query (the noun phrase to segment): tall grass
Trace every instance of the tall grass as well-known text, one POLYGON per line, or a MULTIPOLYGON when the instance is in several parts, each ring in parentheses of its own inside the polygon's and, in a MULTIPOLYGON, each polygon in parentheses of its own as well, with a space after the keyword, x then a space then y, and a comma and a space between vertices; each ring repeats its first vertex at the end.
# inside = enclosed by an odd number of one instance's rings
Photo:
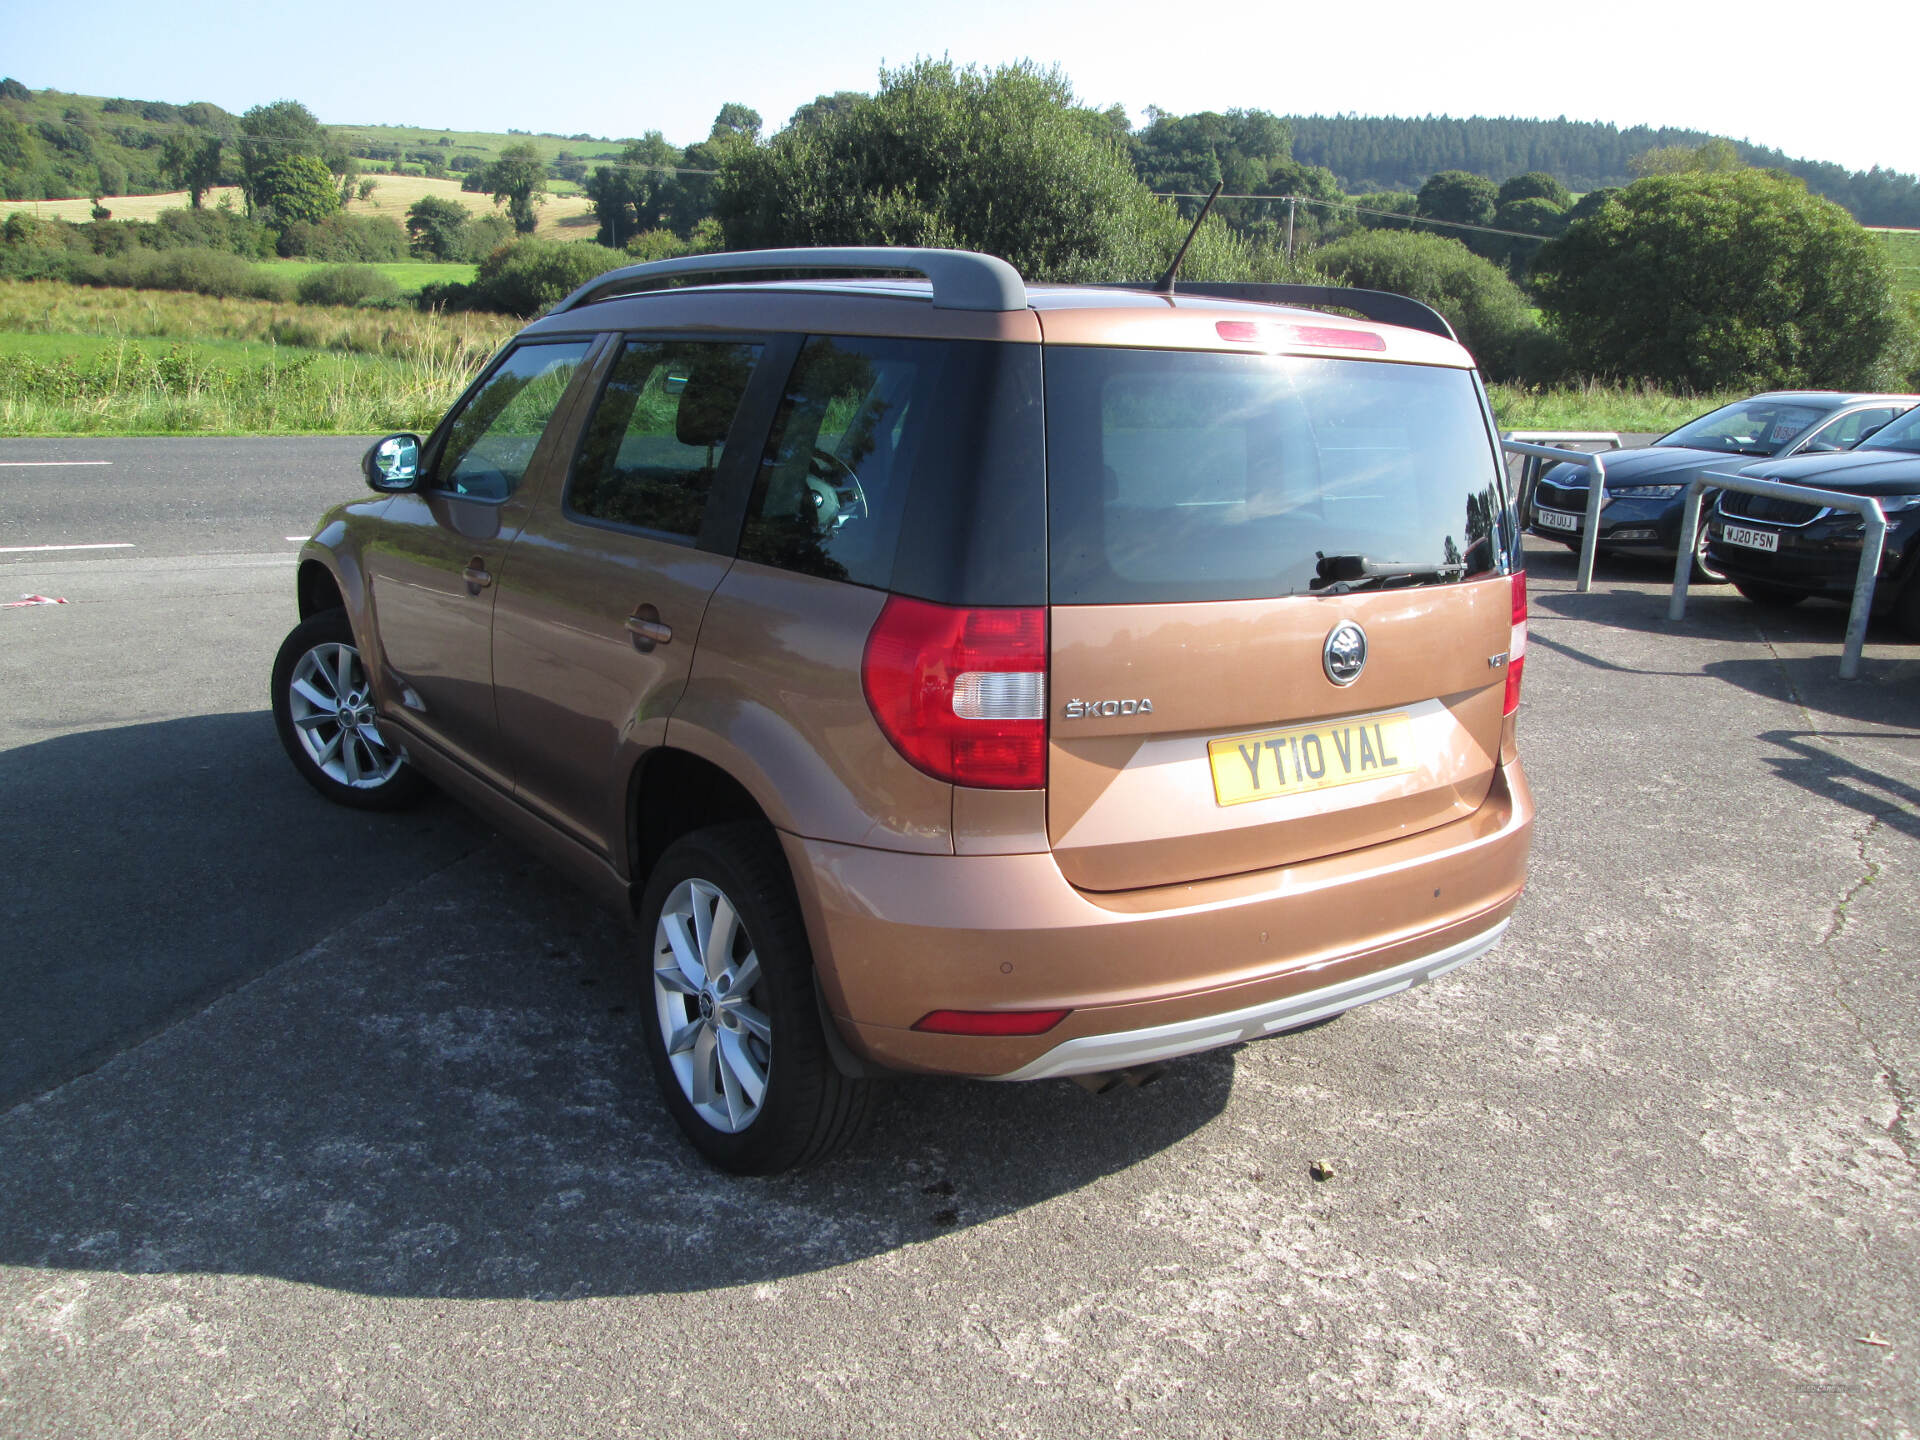
POLYGON ((450 362, 476 367, 525 323, 509 317, 477 313, 450 315, 424 314, 414 311, 315 306, 178 292, 98 289, 46 281, 0 281, 0 331, 46 334, 78 334, 130 339, 239 340, 396 358, 419 355, 424 349, 450 362))
POLYGON ((1647 386, 1588 381, 1547 389, 1499 384, 1489 386, 1489 395, 1501 430, 1590 430, 1661 434, 1714 408, 1745 397, 1745 391, 1700 395, 1678 394, 1647 386))
POLYGON ((0 435, 119 434, 259 434, 424 432, 433 426, 470 379, 474 369, 457 348, 424 340, 393 355, 337 357, 318 352, 273 350, 260 364, 225 365, 188 345, 174 344, 159 352, 135 341, 121 341, 84 363, 70 355, 49 361, 22 355, 0 355, 0 435))

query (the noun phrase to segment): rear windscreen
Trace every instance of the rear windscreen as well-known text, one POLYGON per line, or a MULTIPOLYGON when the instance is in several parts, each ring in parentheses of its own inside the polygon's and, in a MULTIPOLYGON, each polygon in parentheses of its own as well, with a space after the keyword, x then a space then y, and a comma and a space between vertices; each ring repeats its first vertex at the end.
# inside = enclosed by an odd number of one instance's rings
POLYGON ((1431 583, 1484 576, 1498 567, 1501 477, 1471 371, 1355 360, 1061 347, 1046 352, 1046 411, 1051 602, 1060 605, 1256 599, 1322 592, 1332 577, 1406 569, 1418 577, 1367 583, 1431 583))

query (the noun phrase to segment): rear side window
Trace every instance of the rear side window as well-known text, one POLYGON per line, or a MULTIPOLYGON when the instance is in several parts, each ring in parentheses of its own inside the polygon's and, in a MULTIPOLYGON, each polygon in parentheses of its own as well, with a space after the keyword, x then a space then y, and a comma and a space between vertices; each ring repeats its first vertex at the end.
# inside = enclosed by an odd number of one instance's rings
POLYGON ((950 604, 1027 605, 1043 603, 1045 588, 1044 443, 1038 346, 988 342, 811 336, 803 343, 788 380, 757 471, 740 546, 742 558, 806 574, 876 587, 950 604))
POLYGON ((731 425, 761 347, 739 343, 629 341, 616 361, 582 440, 565 497, 566 511, 577 518, 628 526, 690 541, 696 536, 731 425))
POLYGON ((1051 597, 1057 605, 1258 599, 1317 592, 1355 562, 1439 572, 1451 579, 1483 575, 1497 567, 1502 499, 1494 454, 1470 371, 1334 359, 1061 347, 1048 353, 1046 381, 1051 597))

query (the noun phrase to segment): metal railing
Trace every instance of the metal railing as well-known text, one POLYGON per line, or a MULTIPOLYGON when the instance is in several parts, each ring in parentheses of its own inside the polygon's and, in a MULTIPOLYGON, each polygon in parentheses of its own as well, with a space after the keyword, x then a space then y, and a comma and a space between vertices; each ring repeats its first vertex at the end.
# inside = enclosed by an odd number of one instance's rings
POLYGON ((1865 529, 1839 674, 1843 680, 1858 677, 1877 573, 1882 558, 1887 527, 1884 514, 1875 498, 1713 472, 1695 476, 1687 487, 1668 619, 1676 621, 1683 619, 1704 490, 1735 491, 1860 514, 1865 529))
POLYGON ((1502 449, 1524 458, 1518 493, 1520 527, 1525 528, 1529 521, 1533 492, 1546 461, 1580 464, 1591 472, 1585 517, 1582 532, 1577 587, 1582 593, 1590 590, 1598 537, 1598 520, 1606 502, 1604 450, 1597 452, 1565 449, 1538 442, 1546 439, 1577 443, 1603 443, 1610 449, 1620 449, 1620 437, 1612 432, 1541 432, 1515 431, 1502 434, 1502 449))

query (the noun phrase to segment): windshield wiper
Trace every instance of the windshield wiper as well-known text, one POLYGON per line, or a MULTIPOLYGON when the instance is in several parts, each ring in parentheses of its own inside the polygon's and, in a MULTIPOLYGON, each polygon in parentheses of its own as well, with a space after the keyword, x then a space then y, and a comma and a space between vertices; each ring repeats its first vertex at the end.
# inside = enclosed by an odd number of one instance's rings
POLYGON ((1468 567, 1463 563, 1378 562, 1357 554, 1327 555, 1317 551, 1316 577, 1309 585, 1315 594, 1328 595, 1342 594, 1365 588, 1384 587, 1398 583, 1412 584, 1445 582, 1460 578, 1468 567))

